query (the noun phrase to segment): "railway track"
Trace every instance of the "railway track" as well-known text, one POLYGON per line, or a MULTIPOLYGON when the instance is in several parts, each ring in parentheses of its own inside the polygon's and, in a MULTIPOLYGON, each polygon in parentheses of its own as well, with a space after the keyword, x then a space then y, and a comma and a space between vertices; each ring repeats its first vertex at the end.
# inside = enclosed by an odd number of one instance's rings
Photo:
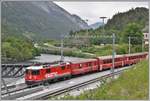
POLYGON ((9 85, 7 83, 6 86, 2 85, 2 87, 1 87, 1 91, 5 91, 7 88, 9 90, 17 88, 18 86, 22 86, 23 85, 23 86, 26 85, 24 82, 21 82, 21 83, 14 83, 9 85), (6 86, 7 86, 7 87, 6 86))
MULTIPOLYGON (((33 100, 38 99, 36 100, 43 99, 48 99, 50 97, 60 95, 64 93, 68 92, 72 90, 77 89, 84 86, 91 84, 95 82, 100 81, 104 79, 108 78, 112 76, 110 73, 107 73, 107 75, 102 75, 104 76, 99 77, 83 82, 73 85, 60 88, 50 91, 45 92, 41 92, 44 91, 42 84, 41 86, 30 87, 30 88, 26 86, 20 88, 12 91, 6 92, 1 94, 2 98, 2 99, 6 100, 15 99, 22 99, 33 100), (33 96, 29 97, 26 98, 25 96, 31 95, 33 94, 37 94, 37 96, 33 96), (38 94, 39 92, 39 96, 38 94)), ((129 69, 127 68, 122 69, 124 70, 120 70, 114 73, 114 75, 118 75, 126 69, 129 69)), ((33 85, 32 85, 30 86, 35 86, 33 85)), ((52 86, 50 85, 49 85, 47 86, 52 86)))
POLYGON ((43 90, 43 88, 39 86, 35 88, 32 88, 28 89, 30 88, 25 88, 14 92, 9 96, 7 96, 3 95, 1 99, 4 100, 15 100, 17 98, 21 97, 34 93, 38 92, 42 90, 43 90))
MULTIPOLYGON (((39 91, 36 95, 32 96, 23 98, 18 98, 20 101, 20 99, 29 100, 45 100, 51 97, 57 96, 70 91, 81 88, 81 87, 94 83, 99 81, 103 81, 105 79, 112 77, 112 76, 109 72, 109 74, 104 75, 100 77, 95 78, 90 80, 75 84, 76 85, 67 86, 66 84, 66 87, 55 89, 50 91, 46 90, 48 91, 41 93, 43 92, 40 93, 39 91)), ((115 72, 113 76, 118 75, 125 70, 128 69, 127 67, 126 69, 120 70, 116 72, 115 72)))
POLYGON ((29 86, 28 86, 24 83, 21 84, 17 85, 12 85, 7 87, 8 89, 8 93, 7 90, 4 88, 2 88, 1 91, 1 98, 3 99, 7 99, 5 100, 10 99, 14 99, 21 96, 22 95, 23 96, 28 94, 25 94, 26 92, 30 91, 30 93, 34 93, 35 92, 43 90, 42 89, 42 87, 37 85, 41 85, 42 84, 37 84, 29 86), (23 93, 24 93, 24 94, 20 94, 23 93))
POLYGON ((103 81, 105 79, 109 78, 113 76, 118 75, 125 70, 120 70, 122 71, 118 71, 113 74, 115 75, 109 74, 96 78, 82 83, 68 87, 63 89, 48 93, 44 95, 39 96, 35 98, 32 98, 32 100, 45 100, 51 97, 57 96, 70 91, 81 88, 81 87, 94 83, 98 81, 103 81))
MULTIPOLYGON (((9 85, 11 86, 7 86, 7 89, 11 89, 15 88, 17 86, 15 85, 9 85)), ((6 90, 6 89, 5 87, 2 87, 1 90, 2 91, 6 90)))

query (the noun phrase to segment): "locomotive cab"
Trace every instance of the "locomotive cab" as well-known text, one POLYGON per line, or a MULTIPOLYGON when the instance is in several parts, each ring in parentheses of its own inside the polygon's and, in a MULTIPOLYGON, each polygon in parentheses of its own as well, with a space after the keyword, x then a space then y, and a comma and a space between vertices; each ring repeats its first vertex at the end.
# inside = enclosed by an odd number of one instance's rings
POLYGON ((42 70, 43 66, 29 66, 31 67, 27 67, 25 73, 25 78, 26 84, 32 85, 30 84, 38 83, 42 82, 42 76, 41 78, 42 70))

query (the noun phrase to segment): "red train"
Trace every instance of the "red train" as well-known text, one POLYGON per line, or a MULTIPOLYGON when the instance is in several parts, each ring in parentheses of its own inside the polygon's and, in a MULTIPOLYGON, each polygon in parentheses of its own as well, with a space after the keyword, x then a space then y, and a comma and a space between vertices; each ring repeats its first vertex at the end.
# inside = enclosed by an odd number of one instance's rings
MULTIPOLYGON (((34 65, 26 68, 25 77, 25 81, 28 85, 36 83, 43 82, 43 83, 55 80, 61 78, 69 78, 74 75, 85 74, 91 72, 97 71, 101 71, 106 69, 110 69, 112 66, 112 56, 103 56, 105 57, 100 57, 93 59, 87 59, 78 61, 68 62, 61 63, 50 65, 39 65, 41 66, 34 65)), ((147 54, 148 53, 138 53, 129 55, 128 54, 124 55, 119 55, 115 56, 115 68, 120 67, 121 67, 134 64, 146 58, 147 54)))

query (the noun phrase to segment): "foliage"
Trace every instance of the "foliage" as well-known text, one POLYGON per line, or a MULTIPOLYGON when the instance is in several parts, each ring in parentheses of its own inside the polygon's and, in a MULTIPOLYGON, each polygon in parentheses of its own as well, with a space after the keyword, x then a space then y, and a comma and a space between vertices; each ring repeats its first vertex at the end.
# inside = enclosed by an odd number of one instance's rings
MULTIPOLYGON (((34 56, 39 55, 39 50, 35 48, 34 47, 32 43, 33 42, 31 42, 28 40, 22 38, 10 36, 4 39, 3 40, 1 50, 2 48, 2 58, 10 58, 11 60, 11 62, 16 61, 22 61, 33 58, 34 56)), ((7 60, 6 61, 2 61, 2 62, 6 62, 7 60)))
MULTIPOLYGON (((80 51, 79 49, 74 49, 70 48, 66 49, 67 48, 63 49, 63 54, 66 56, 70 56, 84 58, 92 58, 97 57, 93 54, 91 54, 84 52, 80 51)), ((51 54, 60 55, 61 53, 60 49, 55 47, 51 48, 49 47, 46 49, 45 50, 42 46, 41 53, 51 54)))
POLYGON ((63 97, 59 99, 68 100, 111 100, 144 100, 148 99, 149 93, 148 89, 149 87, 149 79, 148 66, 148 62, 149 61, 145 60, 130 68, 132 69, 127 70, 121 74, 119 78, 108 83, 105 83, 97 88, 97 89, 86 91, 82 93, 78 96, 74 96, 68 95, 64 97, 63 97))
MULTIPOLYGON (((94 45, 96 46, 92 45, 91 47, 83 47, 81 48, 82 52, 85 52, 95 54, 97 56, 98 56, 112 55, 112 44, 108 44, 103 46, 94 45)), ((115 47, 116 54, 127 54, 128 52, 128 44, 116 44, 115 47)), ((135 53, 143 51, 142 50, 142 49, 141 45, 133 45, 135 46, 131 46, 131 53, 135 53)))
POLYGON ((107 30, 112 29, 122 31, 128 23, 137 23, 142 26, 140 27, 143 28, 146 26, 144 25, 148 25, 149 17, 148 18, 149 14, 149 10, 146 8, 142 7, 138 7, 134 9, 133 8, 128 11, 121 13, 119 12, 112 17, 112 19, 109 19, 106 25, 105 26, 105 27, 107 30))
POLYGON ((129 38, 128 40, 129 36, 131 39, 131 44, 135 45, 136 44, 141 44, 142 42, 143 36, 143 32, 142 34, 141 28, 138 24, 134 23, 130 23, 125 27, 124 31, 123 38, 126 43, 128 43, 129 38))
MULTIPOLYGON (((131 43, 134 44, 141 44, 142 35, 142 31, 144 31, 145 32, 148 27, 148 22, 149 20, 148 15, 149 13, 147 8, 142 7, 138 7, 134 9, 131 9, 128 11, 121 13, 119 12, 112 17, 112 18, 108 20, 104 27, 105 29, 104 34, 102 28, 103 27, 100 27, 94 30, 93 29, 89 29, 88 31, 88 35, 91 36, 100 36, 98 39, 98 37, 92 38, 90 40, 91 44, 97 45, 102 44, 108 44, 112 43, 112 40, 108 38, 103 38, 102 36, 109 36, 111 37, 113 33, 115 33, 116 39, 116 43, 118 44, 127 43, 128 39, 127 37, 130 35, 133 37, 137 37, 137 40, 136 38, 132 39, 131 43)), ((71 34, 73 35, 77 35, 82 36, 86 35, 87 31, 86 30, 82 30, 71 34)))

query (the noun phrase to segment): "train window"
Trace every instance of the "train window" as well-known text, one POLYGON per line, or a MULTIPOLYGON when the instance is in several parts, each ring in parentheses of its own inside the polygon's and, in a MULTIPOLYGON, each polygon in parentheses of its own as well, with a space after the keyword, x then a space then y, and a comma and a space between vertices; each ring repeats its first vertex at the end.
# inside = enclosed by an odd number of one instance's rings
POLYGON ((79 64, 79 68, 82 68, 82 64, 79 64))
POLYGON ((25 73, 28 74, 29 70, 26 69, 25 73))
POLYGON ((40 71, 38 70, 32 70, 32 75, 39 75, 40 73, 40 71))
POLYGON ((92 66, 91 62, 90 64, 89 62, 89 66, 92 66))
POLYGON ((95 62, 95 66, 96 65, 99 63, 95 62))
POLYGON ((65 66, 61 66, 61 69, 64 70, 65 68, 65 66))
POLYGON ((46 69, 46 73, 50 73, 50 69, 46 69))
POLYGON ((106 59, 108 60, 104 60, 104 64, 109 63, 113 62, 112 61, 112 59, 106 59))

